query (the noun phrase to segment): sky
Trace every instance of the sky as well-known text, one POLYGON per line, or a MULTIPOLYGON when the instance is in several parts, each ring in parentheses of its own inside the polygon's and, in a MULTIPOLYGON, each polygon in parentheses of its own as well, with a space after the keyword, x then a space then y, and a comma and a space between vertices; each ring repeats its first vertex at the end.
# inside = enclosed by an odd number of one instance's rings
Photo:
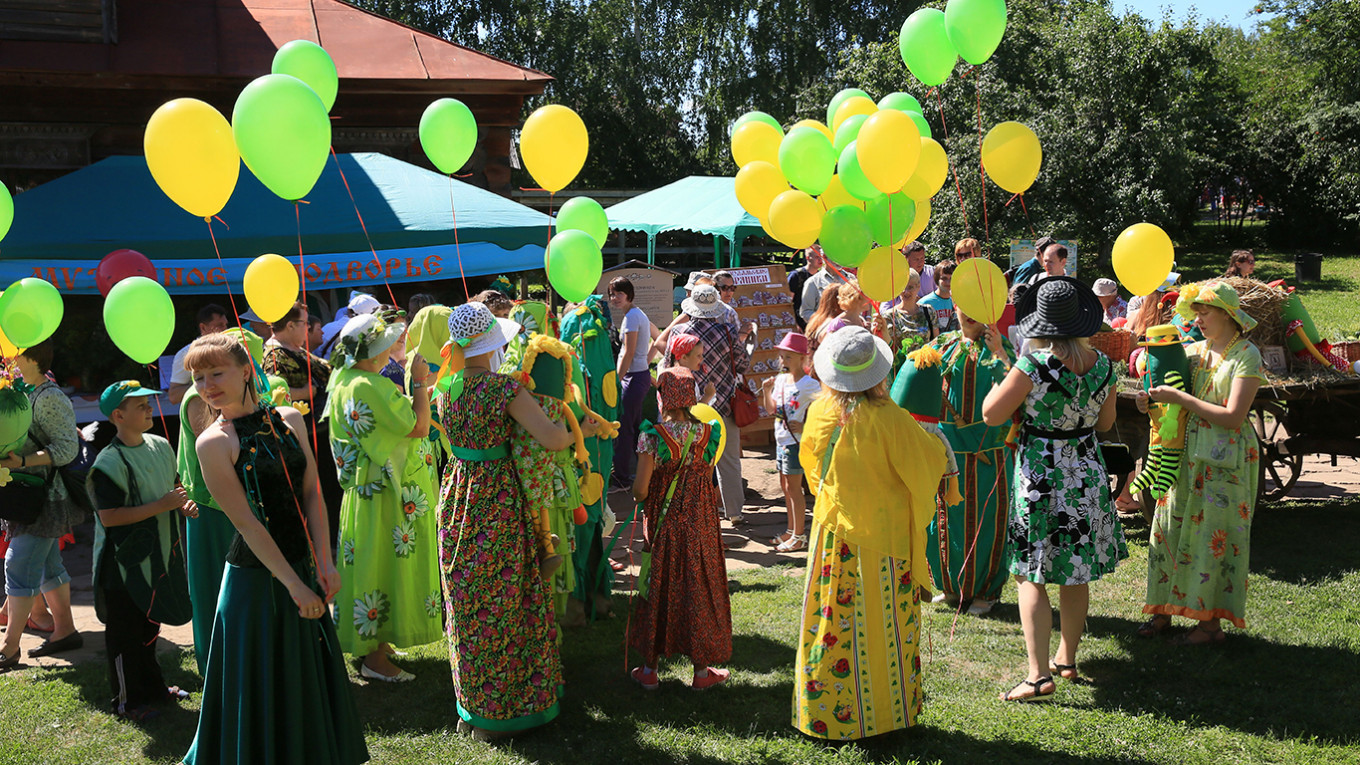
POLYGON ((1160 20, 1162 16, 1162 7, 1172 8, 1173 19, 1182 20, 1191 8, 1195 8, 1201 20, 1211 19, 1226 22, 1250 30, 1261 16, 1250 15, 1250 11, 1258 4, 1256 0, 1113 0, 1112 6, 1117 13, 1126 8, 1152 20, 1160 20))

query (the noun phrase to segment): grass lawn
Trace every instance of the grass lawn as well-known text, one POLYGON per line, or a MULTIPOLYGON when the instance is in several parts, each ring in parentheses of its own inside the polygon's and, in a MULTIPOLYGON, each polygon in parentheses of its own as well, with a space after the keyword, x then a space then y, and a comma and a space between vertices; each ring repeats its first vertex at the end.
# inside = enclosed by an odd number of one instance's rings
MULTIPOLYGON (((1354 541, 1360 538, 1360 499, 1343 505, 1285 501, 1257 515, 1253 537, 1250 630, 1233 634, 1222 648, 1183 648, 1136 637, 1146 560, 1146 527, 1128 530, 1130 558, 1117 573, 1094 586, 1088 639, 1081 649, 1082 670, 1095 680, 1091 685, 1062 684, 1052 706, 1005 706, 995 699, 1023 673, 1024 653, 1012 588, 991 617, 953 619, 952 611, 926 604, 924 662, 927 702, 919 727, 862 743, 837 746, 813 742, 788 726, 795 641, 802 581, 790 567, 740 573, 733 601, 735 652, 730 686, 695 695, 683 686, 689 669, 681 661, 666 665, 660 692, 644 693, 625 677, 623 618, 568 634, 564 654, 569 689, 557 722, 494 748, 457 736, 446 654, 437 645, 417 650, 402 663, 419 676, 407 686, 353 684, 373 759, 377 763, 840 763, 953 762, 1026 763, 1354 763, 1360 756, 1360 617, 1360 564, 1354 541)), ((186 751, 194 733, 197 699, 141 727, 101 712, 107 692, 102 663, 55 671, 27 671, 0 678, 0 763, 172 763, 186 751)), ((175 660, 167 680, 197 689, 191 655, 175 660)))

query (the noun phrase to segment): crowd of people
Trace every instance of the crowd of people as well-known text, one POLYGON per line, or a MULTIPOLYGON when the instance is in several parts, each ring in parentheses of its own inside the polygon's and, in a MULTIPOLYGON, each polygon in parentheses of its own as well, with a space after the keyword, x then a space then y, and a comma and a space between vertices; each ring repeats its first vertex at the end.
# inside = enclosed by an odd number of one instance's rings
MULTIPOLYGON (((639 659, 630 676, 646 691, 660 688, 659 662, 670 656, 690 661, 696 691, 728 682, 733 636, 722 527, 746 527, 736 400, 753 327, 732 308, 733 275, 692 273, 680 314, 661 328, 636 306, 627 278, 561 312, 491 290, 453 307, 417 294, 406 312, 357 292, 332 323, 316 320, 301 303, 270 324, 208 305, 198 314, 200 335, 177 355, 171 394, 181 396, 179 445, 151 433, 153 390, 128 379, 108 386, 99 403, 117 435, 95 458, 83 492, 95 513, 95 598, 106 636, 113 711, 139 721, 187 693, 166 685, 153 649, 159 625, 191 622, 203 688, 197 734, 184 762, 364 762, 368 757, 344 662, 348 653, 367 682, 409 682, 398 649, 447 641, 459 730, 486 741, 549 723, 561 708, 560 631, 610 611, 617 527, 607 495, 630 491, 645 545, 627 648, 639 659)), ((1077 681, 1090 587, 1128 556, 1098 437, 1115 419, 1116 365, 1088 341, 1121 307, 1116 288, 1066 277, 1067 248, 1044 238, 1033 262, 1012 272, 1015 325, 1010 333, 972 318, 950 299, 955 263, 982 255, 976 240, 959 241, 952 258, 929 266, 919 242, 904 248, 912 273, 902 294, 880 306, 861 292, 853 270, 828 265, 815 245, 791 277, 800 325, 777 345, 782 371, 759 390, 758 403, 775 418, 775 457, 789 525, 769 543, 782 553, 807 552, 807 572, 796 659, 792 725, 811 737, 858 739, 913 725, 922 708, 921 598, 983 615, 1014 579, 1029 663, 1003 702, 1050 700, 1058 680, 1077 681), (1060 640, 1052 650, 1050 584, 1058 585, 1060 640), (815 500, 808 525, 803 481, 815 500)), ((1246 414, 1262 375, 1259 351, 1243 337, 1253 326, 1229 284, 1215 282, 1149 298, 1138 332, 1164 324, 1162 308, 1179 314, 1192 376, 1185 390, 1161 385, 1137 396, 1139 407, 1177 405, 1188 411, 1184 468, 1155 510, 1141 635, 1156 636, 1178 615, 1197 622, 1181 643, 1222 643, 1222 621, 1245 626, 1247 559, 1259 453, 1246 414)), ((0 670, 18 665, 20 632, 51 623, 51 636, 31 656, 79 647, 59 545, 84 513, 63 480, 47 480, 31 523, 5 522, 6 628, 0 670)), ((50 478, 76 457, 80 443, 69 401, 47 380, 52 345, 43 342, 14 360, 35 412, 28 439, 0 465, 50 478)))

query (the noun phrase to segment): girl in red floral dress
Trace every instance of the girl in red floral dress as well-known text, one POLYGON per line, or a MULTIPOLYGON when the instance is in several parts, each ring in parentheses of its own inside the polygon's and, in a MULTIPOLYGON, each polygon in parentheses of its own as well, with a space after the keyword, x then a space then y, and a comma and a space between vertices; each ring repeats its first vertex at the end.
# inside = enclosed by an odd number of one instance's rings
POLYGON ((643 506, 644 536, 651 552, 650 570, 646 579, 646 597, 639 596, 630 646, 643 655, 643 665, 632 669, 632 678, 648 690, 659 688, 658 658, 669 655, 687 656, 694 666, 693 689, 702 690, 725 681, 730 672, 708 666, 730 659, 732 630, 725 564, 717 514, 722 500, 713 481, 713 462, 719 449, 720 433, 718 425, 701 423, 688 412, 696 402, 693 373, 682 366, 663 371, 657 380, 663 417, 660 425, 644 422, 638 445, 639 458, 632 494, 643 506))

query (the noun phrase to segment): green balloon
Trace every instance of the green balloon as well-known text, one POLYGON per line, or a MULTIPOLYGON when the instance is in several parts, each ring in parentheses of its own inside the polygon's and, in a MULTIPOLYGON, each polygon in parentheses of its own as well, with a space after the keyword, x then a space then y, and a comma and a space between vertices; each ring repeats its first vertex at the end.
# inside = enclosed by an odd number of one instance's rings
POLYGON ((36 345, 51 336, 60 324, 64 314, 64 305, 60 292, 50 283, 37 277, 26 277, 14 283, 0 295, 0 328, 13 345, 20 348, 27 348, 36 345))
POLYGON ((0 240, 2 240, 12 225, 14 214, 14 210, 13 199, 9 190, 5 184, 0 183, 0 240))
POLYGON ((550 284, 566 301, 579 302, 595 292, 603 271, 600 247, 589 234, 578 230, 558 231, 549 242, 547 254, 547 270, 550 284))
POLYGON ((907 112, 911 111, 924 112, 923 107, 917 99, 909 94, 902 92, 894 92, 883 97, 877 104, 880 110, 892 109, 907 112))
POLYGON ((875 241, 881 246, 888 246, 894 244, 905 236, 914 221, 915 213, 915 202, 900 191, 889 195, 884 195, 868 202, 866 212, 870 228, 875 241))
POLYGON ((571 199, 562 206, 556 217, 555 225, 559 232, 573 230, 585 232, 594 240, 598 247, 602 247, 606 242, 610 229, 606 213, 599 203, 588 197, 579 196, 571 199))
POLYGON ((286 74, 270 74, 259 77, 245 87, 236 101, 232 117, 232 130, 237 147, 248 168, 271 191, 285 200, 296 202, 310 192, 323 170, 330 149, 331 127, 327 111, 319 96, 301 80, 286 74))
POLYGON ((419 136, 422 147, 433 165, 441 172, 450 175, 454 174, 466 164, 475 148, 478 138, 478 130, 476 120, 469 108, 458 99, 442 98, 433 102, 424 110, 419 125, 419 136))
POLYGON ((944 12, 946 32, 952 45, 962 58, 970 64, 978 65, 988 60, 1000 44, 1007 26, 1007 12, 1005 0, 949 0, 944 12))
POLYGON ((320 46, 308 40, 294 40, 281 47, 275 54, 271 67, 271 73, 290 75, 307 84, 320 98, 327 112, 332 108, 338 91, 338 77, 335 64, 329 54, 320 46))
POLYGON ((851 142, 855 141, 864 122, 868 119, 868 115, 859 114, 846 118, 835 133, 834 148, 839 155, 851 142))
POLYGON ((930 126, 922 112, 912 111, 907 111, 906 113, 915 123, 921 136, 925 138, 932 138, 933 136, 930 126))
POLYGON ((819 129, 804 126, 792 129, 779 145, 779 168, 792 185, 811 196, 820 195, 828 186, 835 169, 837 155, 830 140, 819 129))
POLYGON ((109 335, 117 347, 139 364, 149 364, 157 360, 166 349, 173 333, 175 316, 171 300, 167 292, 159 283, 143 276, 133 276, 121 280, 110 290, 103 307, 104 322, 109 335))
POLYGON ((835 113, 845 100, 857 96, 862 96, 866 98, 870 98, 867 92, 858 88, 846 88, 837 93, 828 104, 825 124, 829 126, 833 124, 835 113))
POLYGON ((733 122, 729 131, 729 136, 747 122, 756 121, 769 124, 783 133, 784 129, 781 123, 776 119, 767 113, 760 111, 752 111, 744 114, 733 122))
POLYGON ((824 254, 838 264, 845 267, 858 267, 869 254, 873 238, 866 212, 852 205, 840 205, 829 210, 823 218, 822 227, 819 238, 824 254))
POLYGON ((860 167, 856 152, 857 142, 852 140, 840 154, 838 169, 839 176, 842 184, 850 195, 859 200, 866 201, 875 199, 884 195, 867 178, 860 167))
POLYGON ((946 30, 944 12, 933 8, 921 8, 911 14, 902 26, 899 39, 899 50, 905 64, 915 78, 926 86, 936 86, 944 82, 952 73, 957 61, 958 54, 952 45, 946 30))

